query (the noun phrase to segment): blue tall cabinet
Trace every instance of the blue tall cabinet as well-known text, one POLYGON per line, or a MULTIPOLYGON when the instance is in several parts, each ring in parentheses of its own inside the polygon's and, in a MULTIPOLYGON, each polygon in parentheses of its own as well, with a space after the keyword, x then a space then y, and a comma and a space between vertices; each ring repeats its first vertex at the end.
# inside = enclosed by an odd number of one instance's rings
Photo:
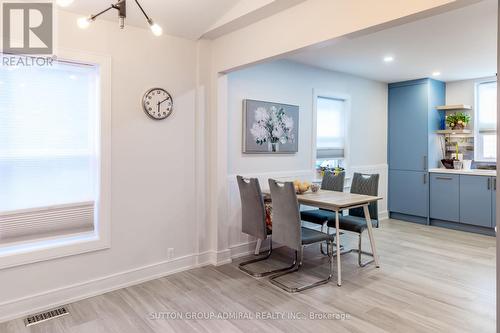
POLYGON ((441 156, 440 146, 436 132, 444 115, 436 110, 436 106, 445 105, 445 83, 440 81, 427 78, 389 84, 388 117, 388 153, 389 175, 389 211, 391 216, 400 219, 415 222, 427 223, 429 214, 429 188, 428 169, 438 167, 441 156))

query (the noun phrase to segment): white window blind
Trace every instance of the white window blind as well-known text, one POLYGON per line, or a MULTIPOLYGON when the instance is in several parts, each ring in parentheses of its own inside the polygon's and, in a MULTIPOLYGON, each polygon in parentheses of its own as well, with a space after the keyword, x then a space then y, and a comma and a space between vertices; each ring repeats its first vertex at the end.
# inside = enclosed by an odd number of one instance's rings
POLYGON ((496 142, 497 135, 496 131, 497 121, 497 81, 489 81, 477 84, 476 89, 476 109, 475 126, 476 130, 475 147, 475 159, 479 161, 496 161, 496 142))
POLYGON ((57 63, 52 66, 38 67, 0 67, 0 244, 27 238, 40 238, 49 235, 70 233, 93 229, 94 222, 97 181, 98 131, 98 106, 97 102, 98 68, 94 66, 65 63, 57 63))
POLYGON ((345 140, 345 100, 323 97, 317 97, 317 137, 316 141, 317 153, 317 159, 329 159, 344 158, 345 140))

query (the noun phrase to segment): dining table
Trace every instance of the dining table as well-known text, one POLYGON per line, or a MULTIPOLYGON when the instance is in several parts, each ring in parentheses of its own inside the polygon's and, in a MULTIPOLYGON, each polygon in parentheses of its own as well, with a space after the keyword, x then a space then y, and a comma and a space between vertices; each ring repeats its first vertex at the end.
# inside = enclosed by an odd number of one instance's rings
MULTIPOLYGON (((337 285, 341 287, 342 281, 341 269, 340 232, 340 225, 339 216, 345 210, 363 207, 371 248, 373 255, 375 266, 380 268, 379 259, 377 254, 369 208, 370 203, 384 199, 379 196, 373 196, 358 194, 325 190, 320 189, 316 192, 308 191, 301 194, 297 194, 297 199, 299 204, 329 210, 335 212, 336 251, 337 267, 337 285)), ((269 190, 263 189, 264 196, 272 199, 269 190)))

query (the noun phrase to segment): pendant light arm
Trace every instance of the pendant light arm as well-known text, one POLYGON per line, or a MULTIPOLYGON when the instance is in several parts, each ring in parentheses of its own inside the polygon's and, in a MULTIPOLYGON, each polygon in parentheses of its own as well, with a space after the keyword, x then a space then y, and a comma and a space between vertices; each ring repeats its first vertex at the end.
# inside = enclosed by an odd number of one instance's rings
POLYGON ((98 17, 112 9, 115 9, 120 10, 122 3, 123 3, 127 0, 121 0, 114 4, 110 5, 109 7, 96 14, 90 16, 91 21, 92 20, 94 20, 98 17))
POLYGON ((96 14, 90 16, 91 21, 92 20, 95 20, 96 18, 112 9, 115 9, 114 5, 111 5, 111 6, 104 10, 96 14))
POLYGON ((141 11, 147 20, 147 21, 150 25, 153 21, 152 20, 147 14, 143 8, 140 4, 138 0, 134 0, 141 11))

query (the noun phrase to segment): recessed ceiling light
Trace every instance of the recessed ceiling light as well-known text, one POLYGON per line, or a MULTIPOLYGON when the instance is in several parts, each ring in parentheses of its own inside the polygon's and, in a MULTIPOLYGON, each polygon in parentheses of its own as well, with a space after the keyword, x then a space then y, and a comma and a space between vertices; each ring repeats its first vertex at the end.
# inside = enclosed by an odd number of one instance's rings
POLYGON ((394 57, 392 56, 386 56, 383 58, 384 62, 388 63, 394 61, 394 57))
POLYGON ((74 0, 57 0, 57 4, 62 7, 67 7, 72 4, 74 0))
POLYGON ((434 76, 440 76, 441 74, 441 72, 437 71, 436 71, 431 74, 434 76))

